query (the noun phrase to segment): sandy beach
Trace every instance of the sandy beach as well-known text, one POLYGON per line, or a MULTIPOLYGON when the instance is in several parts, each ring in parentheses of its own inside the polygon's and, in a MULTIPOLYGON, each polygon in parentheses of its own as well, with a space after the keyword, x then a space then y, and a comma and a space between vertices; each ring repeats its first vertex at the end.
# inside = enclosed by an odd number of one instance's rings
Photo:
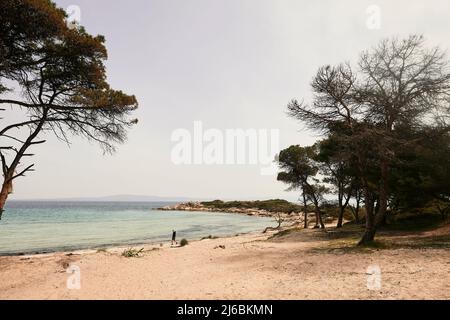
MULTIPOLYGON (((295 229, 284 233, 280 236, 272 237, 274 233, 263 234, 255 233, 226 238, 210 239, 190 242, 187 246, 171 248, 169 244, 159 247, 146 246, 141 257, 129 258, 121 256, 122 248, 112 248, 105 251, 91 251, 25 256, 0 257, 0 299, 450 299, 450 249, 439 247, 412 248, 406 247, 378 249, 356 249, 343 244, 341 240, 325 241, 321 230, 307 230, 295 229), (71 275, 65 269, 71 264, 78 266, 80 271, 80 289, 67 289, 67 280, 71 275), (369 266, 379 266, 381 273, 381 288, 367 288, 369 266)), ((438 231, 425 232, 418 236, 424 239, 435 238, 441 235, 448 235, 448 225, 438 231)), ((411 235, 395 235, 395 241, 417 241, 411 235)))

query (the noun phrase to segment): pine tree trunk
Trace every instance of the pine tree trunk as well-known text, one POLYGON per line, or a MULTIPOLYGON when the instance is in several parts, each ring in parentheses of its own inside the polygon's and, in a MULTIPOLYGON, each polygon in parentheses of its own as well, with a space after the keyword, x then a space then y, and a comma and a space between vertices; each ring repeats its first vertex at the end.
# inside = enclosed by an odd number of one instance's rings
POLYGON ((360 200, 358 199, 356 204, 355 213, 354 211, 355 216, 355 220, 358 225, 360 221, 359 220, 359 214, 360 204, 360 200))
POLYGON ((304 214, 304 228, 307 229, 308 227, 308 221, 307 204, 306 197, 307 196, 303 195, 304 214))
POLYGON ((315 214, 315 222, 314 229, 320 228, 319 227, 319 215, 316 209, 315 214))
POLYGON ((318 214, 320 226, 322 229, 325 229, 325 226, 322 219, 322 215, 320 211, 321 210, 318 210, 318 214))
POLYGON ((304 212, 304 228, 307 229, 308 227, 308 222, 307 218, 308 220, 308 215, 306 209, 304 212))
POLYGON ((367 189, 365 192, 365 205, 366 213, 365 220, 366 218, 365 227, 365 231, 363 235, 358 244, 359 245, 365 245, 371 243, 374 239, 376 231, 375 217, 374 212, 374 202, 371 198, 371 194, 367 189))
POLYGON ((325 228, 324 224, 323 223, 321 214, 319 206, 319 203, 315 195, 313 195, 313 201, 315 208, 315 215, 316 219, 314 228, 325 228))
POLYGON ((322 219, 321 213, 317 202, 315 201, 314 200, 315 211, 315 215, 316 219, 314 228, 324 228, 324 225, 322 219))
POLYGON ((388 165, 387 161, 383 161, 382 165, 381 166, 381 181, 379 194, 378 209, 376 213, 375 220, 375 225, 378 226, 382 224, 385 220, 386 212, 387 212, 388 190, 388 165))
POLYGON ((10 184, 4 182, 1 189, 0 194, 0 220, 3 212, 5 204, 8 197, 9 192, 10 188, 10 184))
POLYGON ((339 215, 338 217, 337 228, 341 228, 343 223, 344 209, 341 205, 340 207, 339 215))
POLYGON ((340 209, 339 213, 337 225, 336 227, 338 228, 342 228, 344 210, 343 205, 343 187, 340 183, 339 185, 338 198, 339 211, 340 209))
POLYGON ((368 225, 366 220, 366 229, 363 235, 358 244, 360 246, 369 244, 374 241, 375 234, 376 232, 376 228, 374 224, 368 225))

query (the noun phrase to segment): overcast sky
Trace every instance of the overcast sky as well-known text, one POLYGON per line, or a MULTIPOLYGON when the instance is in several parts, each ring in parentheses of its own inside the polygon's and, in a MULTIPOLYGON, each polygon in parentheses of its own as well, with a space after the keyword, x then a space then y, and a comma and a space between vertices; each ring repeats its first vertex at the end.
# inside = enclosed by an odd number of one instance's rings
POLYGON ((301 130, 300 125, 285 115, 286 105, 292 98, 310 98, 309 82, 320 65, 356 60, 360 51, 376 44, 380 39, 391 36, 404 36, 414 33, 424 34, 431 45, 440 45, 446 49, 450 48, 449 28, 450 4, 449 0, 405 1, 370 1, 196 0, 158 0, 109 1, 105 0, 67 1, 57 0, 57 4, 64 8, 74 4, 81 9, 81 23, 91 34, 104 34, 109 55, 107 66, 108 79, 112 87, 138 96, 140 107, 136 114, 140 123, 130 131, 128 142, 120 146, 114 156, 103 155, 97 145, 75 138, 71 147, 48 137, 48 143, 34 148, 36 171, 16 180, 14 199, 99 196, 119 194, 129 194, 210 198, 287 198, 293 200, 298 195, 284 191, 286 186, 276 181, 276 176, 262 176, 258 165, 175 165, 171 159, 171 151, 175 144, 170 137, 175 129, 184 128, 193 131, 194 121, 202 121, 204 129, 213 128, 223 131, 227 129, 280 129, 280 148, 293 144, 310 145, 317 137, 301 130), (381 16, 379 28, 374 20, 373 4, 379 7, 381 16))

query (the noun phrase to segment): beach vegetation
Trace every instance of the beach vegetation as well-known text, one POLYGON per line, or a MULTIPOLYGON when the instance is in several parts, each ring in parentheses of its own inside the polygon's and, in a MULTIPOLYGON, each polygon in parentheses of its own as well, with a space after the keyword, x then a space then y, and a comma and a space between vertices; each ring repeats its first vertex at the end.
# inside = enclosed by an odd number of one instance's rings
POLYGON ((278 161, 281 170, 277 176, 277 180, 289 184, 288 191, 300 189, 301 197, 303 200, 303 206, 305 229, 307 226, 307 216, 308 212, 307 207, 307 201, 313 202, 314 207, 314 211, 316 219, 314 228, 324 228, 324 225, 320 208, 320 203, 324 200, 323 195, 327 192, 327 188, 316 178, 319 168, 317 161, 315 161, 316 151, 314 147, 302 147, 295 145, 282 150, 279 154, 278 161))
POLYGON ((231 208, 246 209, 265 210, 271 212, 281 212, 289 214, 293 212, 300 212, 302 209, 302 207, 298 205, 282 199, 270 199, 268 200, 244 201, 224 201, 220 200, 208 201, 201 202, 205 207, 221 209, 229 209, 231 208))
POLYGON ((129 248, 129 249, 124 250, 121 255, 124 257, 130 258, 131 257, 139 257, 142 253, 144 249, 145 248, 137 249, 133 248, 129 248))
POLYGON ((359 241, 359 245, 367 245, 374 241, 376 232, 399 214, 406 212, 422 211, 431 207, 445 220, 450 211, 450 111, 449 105, 450 87, 450 64, 445 51, 438 47, 428 47, 423 36, 412 35, 404 39, 396 38, 382 40, 378 45, 361 53, 356 67, 347 62, 334 66, 326 65, 319 68, 311 83, 313 97, 310 103, 294 99, 287 106, 289 116, 299 120, 304 127, 322 135, 322 139, 311 146, 292 146, 281 151, 279 159, 280 171, 277 179, 288 184, 291 189, 299 189, 304 199, 323 206, 324 202, 314 202, 313 192, 323 186, 329 187, 327 194, 337 196, 338 218, 336 227, 342 227, 345 213, 348 207, 356 221, 364 222, 364 231, 359 241))

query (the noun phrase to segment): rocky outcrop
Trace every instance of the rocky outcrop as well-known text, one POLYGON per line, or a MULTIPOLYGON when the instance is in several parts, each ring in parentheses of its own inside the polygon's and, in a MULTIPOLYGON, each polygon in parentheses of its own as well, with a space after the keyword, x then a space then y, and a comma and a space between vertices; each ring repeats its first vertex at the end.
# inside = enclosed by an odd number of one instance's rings
POLYGON ((282 212, 271 212, 266 210, 262 210, 257 208, 239 208, 235 207, 225 208, 206 206, 199 202, 187 202, 158 208, 159 210, 168 211, 191 211, 214 212, 224 212, 228 213, 241 214, 250 216, 269 217, 280 217, 284 220, 297 220, 301 214, 297 212, 288 213, 282 212))

